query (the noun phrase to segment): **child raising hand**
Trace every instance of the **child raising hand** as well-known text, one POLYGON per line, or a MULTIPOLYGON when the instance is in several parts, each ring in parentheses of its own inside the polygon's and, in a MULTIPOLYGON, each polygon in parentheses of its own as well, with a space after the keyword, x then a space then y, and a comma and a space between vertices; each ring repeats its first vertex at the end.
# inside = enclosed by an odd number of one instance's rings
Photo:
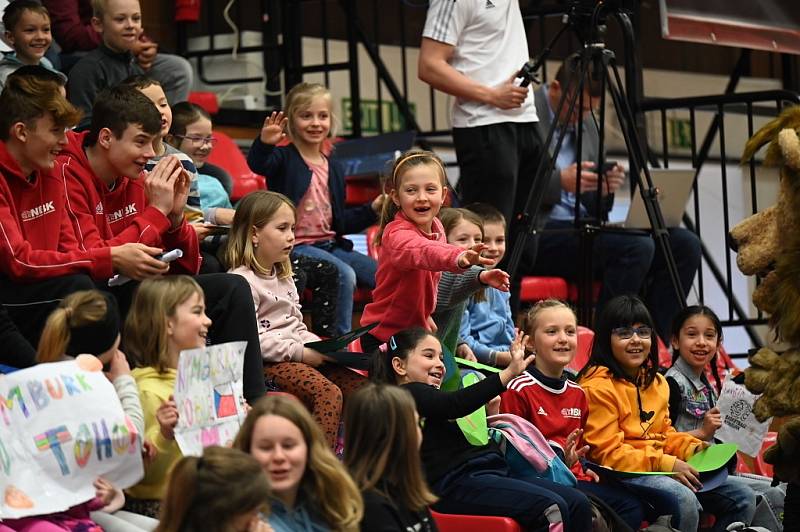
POLYGON ((266 118, 259 137, 255 139, 248 154, 248 166, 256 173, 267 176, 268 187, 272 191, 284 194, 297 206, 296 239, 293 255, 323 260, 334 264, 338 272, 338 289, 334 335, 341 335, 351 329, 354 290, 356 285, 371 289, 375 286, 376 261, 370 257, 353 250, 353 244, 343 235, 360 232, 375 222, 384 198, 381 194, 372 202, 353 207, 346 207, 344 171, 342 165, 329 157, 332 147, 330 140, 335 124, 331 94, 323 85, 312 83, 299 83, 287 95, 285 111, 274 112, 266 118), (286 138, 292 142, 287 145, 277 146, 286 138))
MULTIPOLYGON (((439 280, 443 271, 463 273, 472 265, 492 265, 495 261, 481 256, 485 246, 479 243, 466 249, 447 243, 443 225, 437 217, 447 195, 447 181, 443 163, 434 153, 422 150, 410 150, 401 155, 395 162, 388 186, 391 201, 384 202, 380 223, 380 228, 376 240, 382 246, 372 303, 365 307, 361 320, 362 325, 378 323, 377 327, 361 338, 363 350, 369 351, 386 342, 395 332, 412 327, 422 327, 430 331, 437 330, 430 316, 436 306, 436 297, 439 280)), ((509 285, 507 276, 492 276, 485 281, 491 286, 507 291, 509 285)))

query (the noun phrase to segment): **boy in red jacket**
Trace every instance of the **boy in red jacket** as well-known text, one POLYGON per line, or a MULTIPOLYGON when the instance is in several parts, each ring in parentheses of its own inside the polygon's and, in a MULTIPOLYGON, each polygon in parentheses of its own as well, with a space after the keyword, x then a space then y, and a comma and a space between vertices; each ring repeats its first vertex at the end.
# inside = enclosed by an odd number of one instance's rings
POLYGON ((106 280, 116 271, 137 279, 164 273, 167 265, 151 257, 162 250, 138 243, 121 246, 103 246, 88 250, 79 247, 66 211, 63 188, 52 173, 55 157, 66 144, 65 129, 75 124, 80 114, 63 96, 59 79, 42 67, 26 67, 24 73, 10 75, 0 99, 0 195, 0 301, 7 306, 11 317, 31 344, 36 346, 44 320, 61 298, 76 290, 94 288, 92 279, 106 280))
MULTIPOLYGON (((118 86, 103 91, 95 103, 89 130, 81 134, 69 133, 69 144, 58 159, 56 172, 61 180, 68 202, 67 209, 80 245, 87 250, 128 242, 145 242, 169 250, 177 248, 183 250, 184 257, 172 265, 175 273, 196 274, 201 264, 196 232, 185 220, 183 214, 188 192, 189 181, 179 161, 173 157, 163 158, 146 176, 140 177, 145 164, 153 155, 152 141, 160 134, 162 117, 151 100, 132 87, 118 86)), ((243 278, 227 274, 207 274, 194 276, 205 292, 207 316, 213 320, 208 336, 211 344, 247 340, 244 368, 244 397, 252 403, 265 393, 262 361, 254 308, 249 286, 243 278)), ((128 289, 114 291, 120 300, 121 310, 127 308, 128 289)))
POLYGON ((151 101, 136 90, 119 87, 102 91, 94 107, 91 128, 83 133, 67 133, 68 143, 58 158, 56 175, 62 180, 66 195, 69 199, 68 210, 80 248, 86 249, 132 242, 141 242, 167 250, 181 249, 184 256, 171 266, 171 272, 195 275, 199 270, 200 258, 196 232, 185 222, 183 212, 189 188, 189 177, 175 157, 164 158, 146 177, 140 178, 145 164, 154 155, 152 143, 161 130, 161 116, 151 101))

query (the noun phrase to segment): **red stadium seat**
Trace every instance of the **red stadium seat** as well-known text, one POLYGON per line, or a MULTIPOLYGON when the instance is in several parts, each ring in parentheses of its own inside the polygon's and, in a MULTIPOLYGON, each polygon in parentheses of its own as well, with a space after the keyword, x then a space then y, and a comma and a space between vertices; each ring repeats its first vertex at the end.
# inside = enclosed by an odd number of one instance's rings
POLYGON ((522 529, 518 523, 512 519, 507 517, 458 515, 452 514, 442 514, 432 511, 430 511, 440 532, 521 532, 522 529))
POLYGON ((585 366, 588 361, 591 354, 593 343, 594 333, 591 329, 582 326, 578 326, 578 345, 576 355, 572 361, 567 367, 571 370, 577 373, 585 366))
POLYGON ((363 353, 363 351, 361 345, 360 338, 357 338, 351 342, 347 345, 347 350, 348 352, 352 352, 363 353))
POLYGON ((533 303, 542 300, 552 298, 563 300, 567 300, 568 290, 567 282, 563 279, 559 277, 526 276, 522 278, 520 290, 520 302, 533 303))
POLYGON ((659 367, 668 368, 672 366, 672 353, 669 348, 665 345, 659 335, 655 335, 658 343, 658 349, 659 367))
POLYGON ((214 136, 218 139, 208 158, 208 162, 223 168, 233 177, 233 188, 230 201, 235 202, 251 192, 266 189, 266 183, 265 178, 251 171, 247 164, 246 158, 237 144, 226 134, 220 131, 214 131, 214 136))
POLYGON ((219 111, 219 103, 216 94, 212 92, 195 91, 190 93, 187 99, 190 103, 196 104, 206 110, 209 114, 214 115, 219 111))
POLYGON ((737 471, 743 473, 748 473, 760 475, 773 478, 773 468, 771 464, 764 462, 763 455, 764 451, 776 443, 777 437, 777 432, 767 432, 763 438, 761 452, 754 458, 739 452, 738 453, 737 471))
MULTIPOLYGON (((568 294, 566 299, 572 302, 577 302, 578 300, 579 289, 577 284, 573 283, 569 283, 568 290, 568 294)), ((602 281, 594 281, 592 285, 592 301, 595 302, 598 300, 600 292, 602 288, 602 281)))
POLYGON ((381 192, 381 186, 377 179, 346 178, 346 196, 345 200, 347 206, 359 206, 373 201, 381 192))

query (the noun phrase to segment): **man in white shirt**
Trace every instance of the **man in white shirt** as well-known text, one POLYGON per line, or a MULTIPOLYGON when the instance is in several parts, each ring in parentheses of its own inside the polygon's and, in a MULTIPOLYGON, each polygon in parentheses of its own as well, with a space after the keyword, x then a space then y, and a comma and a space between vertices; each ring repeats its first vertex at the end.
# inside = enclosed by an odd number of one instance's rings
POLYGON ((479 201, 491 204, 501 211, 510 224, 523 209, 540 157, 544 154, 541 137, 536 126, 537 115, 530 87, 520 87, 515 75, 529 58, 527 41, 518 0, 431 0, 423 33, 418 66, 419 78, 439 90, 455 96, 452 113, 453 138, 460 170, 459 186, 462 202, 466 204, 479 201))

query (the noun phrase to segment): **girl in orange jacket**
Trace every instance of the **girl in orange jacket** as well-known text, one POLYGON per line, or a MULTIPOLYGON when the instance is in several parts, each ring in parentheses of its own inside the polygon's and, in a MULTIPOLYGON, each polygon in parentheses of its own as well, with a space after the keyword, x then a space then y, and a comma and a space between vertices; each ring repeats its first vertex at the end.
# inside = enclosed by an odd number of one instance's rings
POLYGON ((637 490, 644 488, 661 490, 679 501, 677 515, 673 515, 673 526, 683 531, 696 532, 701 510, 705 507, 715 513, 717 517, 713 530, 725 531, 729 524, 738 521, 748 524, 752 517, 751 509, 736 492, 737 485, 728 481, 712 490, 703 491, 698 472, 685 461, 708 444, 687 433, 676 431, 671 423, 669 413, 669 387, 663 376, 658 373, 658 352, 653 321, 645 305, 635 296, 618 296, 606 304, 597 321, 592 356, 579 376, 579 383, 586 393, 589 410, 583 441, 590 446, 589 457, 593 461, 611 469, 629 472, 665 472, 671 475, 645 475, 625 478, 621 481, 637 490))

